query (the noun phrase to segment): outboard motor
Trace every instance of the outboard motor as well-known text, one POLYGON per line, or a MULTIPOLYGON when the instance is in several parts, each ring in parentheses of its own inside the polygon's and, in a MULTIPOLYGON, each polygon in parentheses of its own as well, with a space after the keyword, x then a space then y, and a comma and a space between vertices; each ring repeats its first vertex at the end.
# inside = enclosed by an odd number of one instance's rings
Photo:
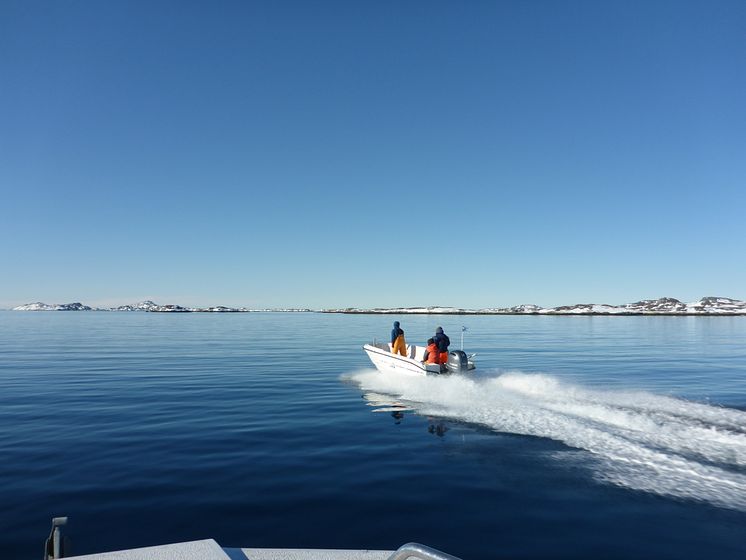
POLYGON ((466 353, 460 350, 454 350, 449 352, 445 370, 449 373, 464 373, 468 371, 468 359, 466 353))

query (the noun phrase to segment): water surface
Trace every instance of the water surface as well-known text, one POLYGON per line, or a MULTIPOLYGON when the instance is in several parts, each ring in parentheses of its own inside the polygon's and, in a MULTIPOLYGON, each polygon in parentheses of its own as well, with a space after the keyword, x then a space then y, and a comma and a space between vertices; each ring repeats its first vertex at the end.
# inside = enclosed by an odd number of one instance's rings
POLYGON ((68 515, 75 554, 213 537, 224 546, 268 547, 393 548, 414 539, 465 558, 744 558, 746 547, 746 317, 611 317, 369 316, 309 314, 180 314, 76 312, 0 312, 0 527, 0 555, 4 558, 38 558, 53 515, 68 515), (397 317, 410 341, 422 342, 441 324, 458 348, 460 327, 467 324, 466 350, 477 353, 478 369, 472 377, 402 378, 373 371, 360 346, 373 338, 385 339, 397 317))

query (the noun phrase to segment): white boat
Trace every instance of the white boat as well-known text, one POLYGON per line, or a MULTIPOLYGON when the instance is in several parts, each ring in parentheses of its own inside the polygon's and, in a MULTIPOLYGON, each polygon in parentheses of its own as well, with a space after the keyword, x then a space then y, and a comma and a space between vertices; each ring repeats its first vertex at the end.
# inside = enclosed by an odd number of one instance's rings
POLYGON ((391 353, 392 344, 386 343, 374 342, 364 345, 363 349, 379 371, 395 371, 399 373, 418 375, 435 375, 443 373, 462 373, 475 369, 474 358, 475 354, 467 355, 461 350, 449 351, 448 364, 427 364, 423 363, 426 347, 413 345, 406 345, 406 356, 391 353))
POLYGON ((289 549, 225 548, 212 539, 208 539, 141 548, 129 549, 78 556, 70 556, 67 536, 62 534, 61 528, 67 523, 67 517, 53 518, 52 531, 45 544, 44 560, 53 560, 65 558, 69 560, 297 560, 406 560, 413 558, 424 560, 461 560, 456 557, 428 546, 413 542, 405 544, 395 550, 289 549))

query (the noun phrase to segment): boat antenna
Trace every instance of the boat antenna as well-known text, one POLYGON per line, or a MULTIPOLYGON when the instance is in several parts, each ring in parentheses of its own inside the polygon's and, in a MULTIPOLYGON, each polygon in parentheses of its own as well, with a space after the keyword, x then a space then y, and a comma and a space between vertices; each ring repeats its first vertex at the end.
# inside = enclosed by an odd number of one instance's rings
POLYGON ((462 326, 461 335, 461 349, 463 352, 463 347, 464 347, 463 343, 464 339, 464 332, 468 330, 469 329, 465 326, 462 326))

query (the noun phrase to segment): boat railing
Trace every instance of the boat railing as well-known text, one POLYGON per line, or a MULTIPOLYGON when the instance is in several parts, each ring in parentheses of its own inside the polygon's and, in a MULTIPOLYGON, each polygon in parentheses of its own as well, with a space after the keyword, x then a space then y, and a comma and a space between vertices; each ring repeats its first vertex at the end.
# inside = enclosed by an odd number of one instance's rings
POLYGON ((61 528, 67 524, 68 519, 66 516, 52 518, 52 528, 49 536, 45 543, 45 547, 44 560, 54 560, 63 558, 69 551, 69 545, 66 547, 67 537, 63 536, 61 528))
POLYGON ((419 543, 411 542, 403 545, 390 556, 387 560, 406 560, 411 558, 415 558, 421 560, 460 560, 459 558, 419 543))

